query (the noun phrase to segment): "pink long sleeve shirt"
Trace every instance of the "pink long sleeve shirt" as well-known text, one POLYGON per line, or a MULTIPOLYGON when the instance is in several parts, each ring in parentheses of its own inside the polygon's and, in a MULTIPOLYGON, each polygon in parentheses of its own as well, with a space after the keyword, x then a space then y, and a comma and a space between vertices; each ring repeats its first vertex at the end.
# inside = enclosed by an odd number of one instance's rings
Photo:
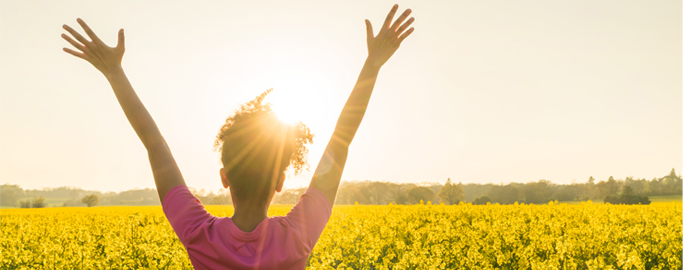
POLYGON ((304 269, 310 253, 322 232, 331 214, 331 205, 323 193, 314 188, 309 188, 287 215, 266 218, 251 232, 244 232, 238 229, 230 217, 219 218, 208 213, 200 203, 198 199, 192 195, 187 186, 182 185, 172 188, 165 197, 162 206, 165 214, 181 242, 184 246, 195 269, 304 269))

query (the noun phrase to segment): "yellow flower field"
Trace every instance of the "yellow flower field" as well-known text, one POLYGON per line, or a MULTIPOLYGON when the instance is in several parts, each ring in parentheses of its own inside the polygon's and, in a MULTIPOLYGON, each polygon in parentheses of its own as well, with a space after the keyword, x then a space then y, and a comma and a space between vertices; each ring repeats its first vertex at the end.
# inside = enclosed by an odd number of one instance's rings
MULTIPOLYGON (((496 205, 476 206, 465 204, 454 206, 435 205, 389 206, 336 206, 330 221, 309 259, 309 269, 345 268, 356 269, 681 269, 682 229, 681 202, 631 206, 584 203, 580 205, 553 204, 543 205, 496 205)), ((139 207, 50 208, 46 209, 1 209, 0 269, 191 269, 188 257, 164 216, 160 206, 139 207)), ((206 206, 207 210, 219 217, 233 214, 230 206, 206 206)), ((284 215, 292 206, 272 206, 268 212, 272 215, 284 215)))

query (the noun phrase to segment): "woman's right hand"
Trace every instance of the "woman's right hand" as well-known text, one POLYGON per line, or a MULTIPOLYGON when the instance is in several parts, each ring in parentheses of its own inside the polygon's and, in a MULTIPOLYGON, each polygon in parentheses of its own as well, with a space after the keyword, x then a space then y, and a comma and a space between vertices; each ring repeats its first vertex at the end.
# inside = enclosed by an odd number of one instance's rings
POLYGON ((411 34, 415 29, 412 27, 406 31, 407 27, 413 23, 414 19, 413 16, 404 23, 404 21, 412 11, 408 8, 392 25, 391 22, 398 8, 398 5, 394 5, 387 16, 383 25, 377 36, 373 35, 373 29, 370 21, 366 19, 368 52, 368 60, 377 67, 381 67, 394 53, 398 48, 403 40, 411 34))
POLYGON ((110 47, 100 40, 82 19, 78 18, 77 21, 84 30, 86 34, 90 37, 90 41, 85 38, 66 24, 62 27, 71 34, 73 38, 65 34, 61 34, 63 38, 80 51, 80 52, 67 48, 62 49, 66 52, 89 62, 106 76, 121 70, 121 64, 123 55, 125 51, 124 36, 123 28, 118 31, 118 42, 116 47, 110 47))

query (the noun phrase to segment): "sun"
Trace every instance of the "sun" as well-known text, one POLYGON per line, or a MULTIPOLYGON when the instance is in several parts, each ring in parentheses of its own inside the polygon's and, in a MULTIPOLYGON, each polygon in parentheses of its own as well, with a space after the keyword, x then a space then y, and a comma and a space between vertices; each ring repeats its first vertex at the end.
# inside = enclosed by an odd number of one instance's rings
POLYGON ((267 78, 273 90, 266 98, 266 101, 272 104, 273 110, 279 119, 286 123, 291 124, 301 121, 308 125, 332 117, 332 114, 337 113, 329 109, 324 109, 324 104, 330 100, 332 92, 329 88, 325 88, 327 76, 320 71, 305 64, 287 63, 278 63, 261 70, 263 78, 267 78))
POLYGON ((281 121, 287 124, 294 124, 300 121, 304 122, 308 118, 307 113, 311 109, 310 105, 303 101, 301 99, 310 94, 310 89, 302 88, 294 89, 281 85, 277 88, 273 87, 273 91, 268 95, 267 99, 276 115, 281 121))
POLYGON ((302 111, 304 110, 300 107, 292 106, 295 102, 291 102, 291 101, 281 101, 273 106, 273 110, 279 119, 283 122, 287 124, 294 124, 302 120, 304 114, 302 111))

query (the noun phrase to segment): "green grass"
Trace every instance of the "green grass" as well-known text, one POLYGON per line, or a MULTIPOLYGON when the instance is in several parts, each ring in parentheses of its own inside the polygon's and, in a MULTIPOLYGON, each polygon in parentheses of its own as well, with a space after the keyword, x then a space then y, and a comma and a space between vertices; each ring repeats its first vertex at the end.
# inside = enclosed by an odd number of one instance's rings
POLYGON ((653 196, 649 197, 649 200, 652 202, 671 202, 673 201, 682 202, 682 195, 667 195, 665 196, 653 196))
POLYGON ((68 200, 68 198, 47 198, 45 199, 46 207, 59 207, 63 206, 64 202, 68 200))
MULTIPOLYGON (((664 196, 648 196, 649 200, 653 203, 672 202, 682 202, 682 195, 666 195, 664 196)), ((581 201, 562 201, 559 203, 563 203, 571 205, 581 204, 581 201)), ((601 199, 595 199, 597 200, 592 200, 593 203, 597 203, 601 204, 605 202, 601 199)))
MULTIPOLYGON (((45 202, 46 206, 45 207, 61 207, 65 204, 63 203, 69 200, 68 198, 45 198, 44 204, 45 202)), ((0 209, 5 209, 18 208, 19 202, 20 201, 28 200, 32 202, 33 198, 25 197, 27 198, 22 198, 18 200, 17 205, 18 206, 0 206, 0 209)))

